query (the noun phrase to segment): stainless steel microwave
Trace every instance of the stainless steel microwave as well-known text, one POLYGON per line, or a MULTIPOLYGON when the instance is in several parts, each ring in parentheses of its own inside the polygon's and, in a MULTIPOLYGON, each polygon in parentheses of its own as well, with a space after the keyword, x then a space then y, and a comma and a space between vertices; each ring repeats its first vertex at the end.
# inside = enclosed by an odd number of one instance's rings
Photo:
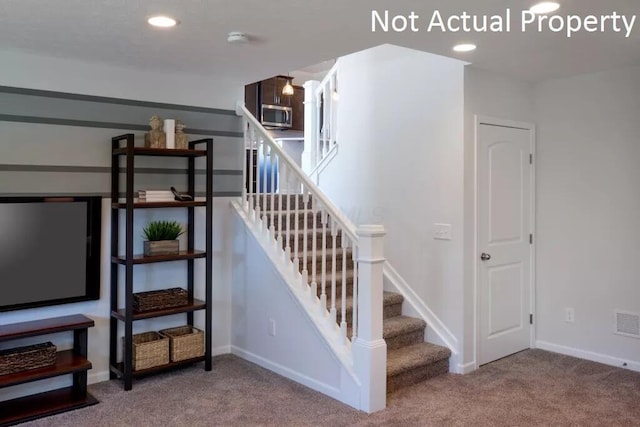
POLYGON ((264 127, 282 129, 287 129, 292 127, 292 108, 284 106, 262 104, 261 111, 261 122, 264 127))

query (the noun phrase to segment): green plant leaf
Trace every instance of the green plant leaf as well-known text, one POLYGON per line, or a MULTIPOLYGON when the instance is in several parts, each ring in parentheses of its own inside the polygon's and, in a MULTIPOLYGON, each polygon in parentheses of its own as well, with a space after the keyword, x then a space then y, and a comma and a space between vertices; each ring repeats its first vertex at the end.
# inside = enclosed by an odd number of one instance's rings
POLYGON ((143 237, 149 241, 171 240, 175 240, 185 232, 177 221, 153 221, 146 226, 143 230, 143 237))

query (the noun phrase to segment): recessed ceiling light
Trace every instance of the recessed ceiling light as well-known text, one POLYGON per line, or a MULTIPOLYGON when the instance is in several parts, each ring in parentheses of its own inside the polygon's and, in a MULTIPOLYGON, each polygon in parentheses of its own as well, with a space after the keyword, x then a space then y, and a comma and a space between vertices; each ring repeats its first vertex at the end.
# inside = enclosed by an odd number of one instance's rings
POLYGON ((475 44, 465 43, 461 44, 459 44, 455 46, 454 46, 453 50, 457 52, 469 52, 474 51, 477 47, 475 44))
POLYGON ((168 16, 162 15, 154 16, 148 18, 147 22, 151 25, 156 27, 167 28, 173 27, 179 24, 177 20, 168 16))
POLYGON ((537 4, 533 6, 529 9, 532 13, 537 14, 547 14, 556 11, 560 8, 560 4, 556 2, 545 1, 537 4))
POLYGON ((236 44, 240 44, 245 43, 249 41, 249 37, 244 33, 239 31, 233 31, 228 33, 228 37, 227 40, 229 43, 236 44))

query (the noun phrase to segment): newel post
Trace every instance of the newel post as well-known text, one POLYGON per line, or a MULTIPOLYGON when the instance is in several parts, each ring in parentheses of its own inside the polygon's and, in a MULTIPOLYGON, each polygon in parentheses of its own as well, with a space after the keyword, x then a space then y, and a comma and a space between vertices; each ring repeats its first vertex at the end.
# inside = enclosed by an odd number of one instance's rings
POLYGON ((384 409, 386 405, 386 343, 383 338, 383 265, 385 260, 383 249, 383 239, 385 232, 383 225, 362 225, 357 229, 358 244, 357 337, 352 346, 355 371, 362 385, 360 409, 370 413, 384 409))
POLYGON ((304 109, 304 149, 302 154, 301 167, 305 173, 310 174, 316 164, 317 156, 317 150, 319 133, 318 112, 318 103, 316 99, 316 92, 319 86, 319 81, 311 80, 305 82, 303 86, 305 90, 304 109))

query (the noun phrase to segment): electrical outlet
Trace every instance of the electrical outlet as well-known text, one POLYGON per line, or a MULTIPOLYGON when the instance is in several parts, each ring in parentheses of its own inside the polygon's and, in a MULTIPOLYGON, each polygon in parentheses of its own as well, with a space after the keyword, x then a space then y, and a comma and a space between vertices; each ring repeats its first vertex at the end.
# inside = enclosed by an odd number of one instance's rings
POLYGON ((575 313, 573 308, 565 308, 565 322, 572 323, 574 322, 575 318, 575 313))
POLYGON ((452 228, 451 224, 434 223, 433 226, 433 238, 439 240, 452 240, 452 228))
POLYGON ((276 323, 274 319, 269 319, 269 328, 268 332, 270 336, 276 336, 276 323))

